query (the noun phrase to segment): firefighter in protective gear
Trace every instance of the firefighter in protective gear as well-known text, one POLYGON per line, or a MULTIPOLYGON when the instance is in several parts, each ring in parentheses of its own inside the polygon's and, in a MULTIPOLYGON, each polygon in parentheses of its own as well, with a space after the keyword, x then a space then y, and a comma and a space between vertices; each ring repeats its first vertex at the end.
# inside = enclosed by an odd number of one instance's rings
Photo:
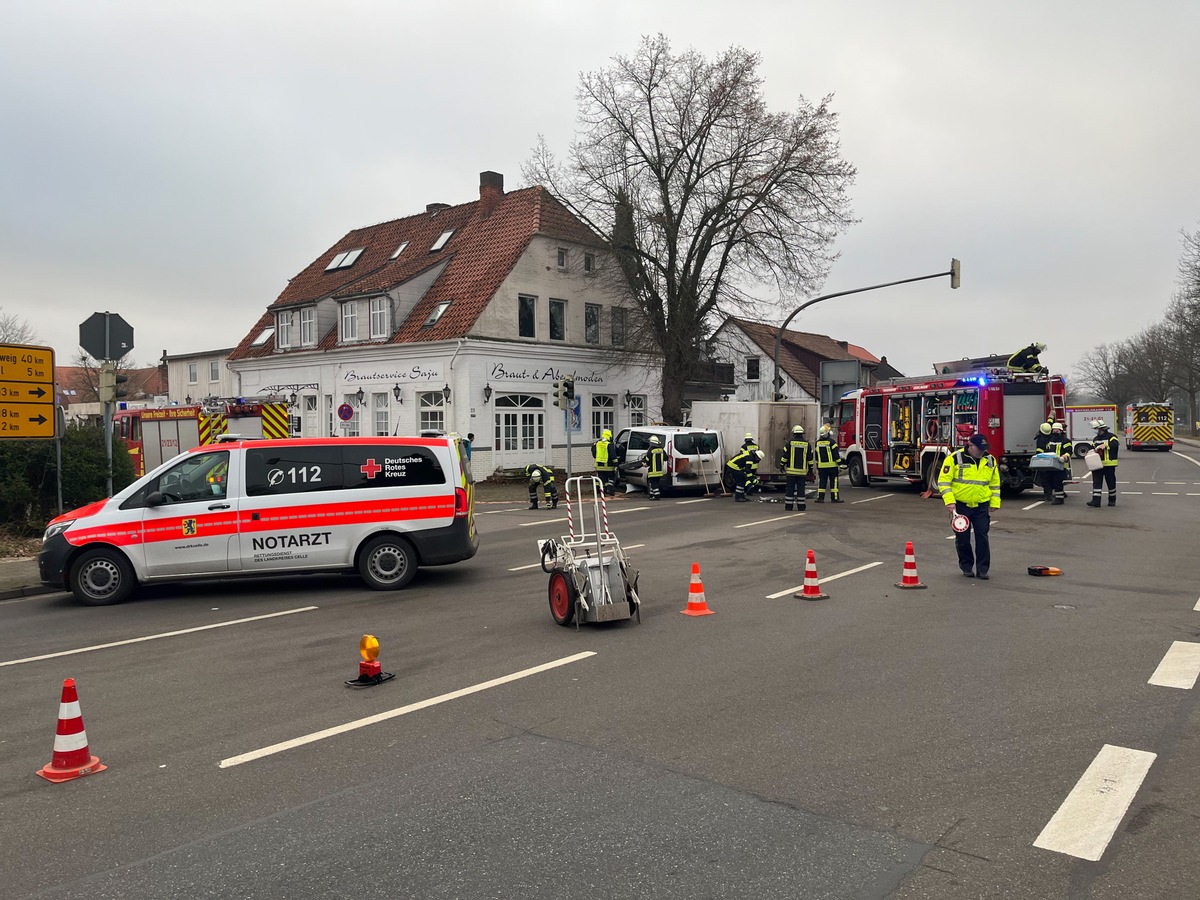
POLYGON ((749 450, 744 447, 728 461, 726 466, 734 481, 734 496, 735 502, 747 502, 747 484, 749 475, 752 470, 751 466, 757 467, 758 462, 766 455, 760 449, 749 450))
POLYGON ((1035 441, 1036 452, 1045 452, 1050 441, 1052 433, 1053 421, 1048 421, 1043 423, 1039 427, 1039 432, 1035 441))
POLYGON ((1069 469, 1073 446, 1065 434, 1062 424, 1056 422, 1052 427, 1052 437, 1045 451, 1052 453, 1060 458, 1067 470, 1054 469, 1042 471, 1044 493, 1045 499, 1051 499, 1053 505, 1060 505, 1064 503, 1066 498, 1064 486, 1069 469))
POLYGON ((1101 485, 1107 485, 1108 497, 1107 506, 1116 506, 1116 468, 1118 464, 1119 439, 1110 431, 1106 423, 1099 418, 1090 423, 1096 430, 1096 436, 1092 445, 1103 461, 1103 467, 1092 472, 1093 483, 1092 490, 1092 498, 1086 505, 1090 507, 1100 507, 1101 485))
POLYGON ((749 496, 761 489, 761 484, 758 474, 758 463, 760 458, 757 452, 759 448, 751 432, 746 432, 741 449, 749 453, 749 469, 746 476, 746 495, 749 496))
POLYGON ((529 480, 528 488, 530 501, 530 509, 539 509, 538 494, 539 486, 544 492, 547 508, 555 509, 559 500, 557 489, 554 483, 554 474, 552 468, 536 463, 526 465, 525 472, 529 480))
POLYGON ((1039 357, 1040 353, 1045 351, 1046 347, 1045 343, 1035 342, 1013 354, 1008 360, 1008 367, 1016 371, 1027 372, 1043 373, 1048 371, 1046 367, 1040 364, 1039 357))
POLYGON ((653 501, 659 500, 661 496, 660 487, 661 480, 666 470, 666 456, 658 436, 652 436, 649 440, 650 446, 641 463, 647 468, 647 484, 649 499, 653 501))
POLYGON ((617 450, 612 443, 612 432, 606 428, 602 433, 601 438, 593 444, 591 449, 597 473, 603 484, 605 492, 608 496, 612 496, 616 489, 617 450))
POLYGON ((811 463, 811 446, 804 436, 804 426, 797 425, 792 428, 792 436, 785 451, 784 471, 786 475, 785 498, 785 511, 792 511, 794 505, 798 505, 798 509, 802 511, 806 509, 805 491, 811 463))
POLYGON ((826 490, 830 493, 830 503, 842 503, 839 494, 839 469, 842 464, 836 438, 830 425, 826 424, 821 426, 815 450, 816 456, 816 465, 819 479, 816 502, 823 503, 826 490))
POLYGON ((966 531, 955 534, 955 545, 961 571, 967 577, 977 577, 987 580, 990 566, 990 546, 988 536, 990 525, 990 510, 999 508, 1001 502, 999 468, 995 458, 989 452, 988 442, 982 434, 975 434, 968 441, 966 446, 946 457, 940 470, 938 484, 944 502, 952 517, 962 515, 968 519, 969 527, 966 531), (971 531, 975 534, 975 549, 972 555, 971 531))

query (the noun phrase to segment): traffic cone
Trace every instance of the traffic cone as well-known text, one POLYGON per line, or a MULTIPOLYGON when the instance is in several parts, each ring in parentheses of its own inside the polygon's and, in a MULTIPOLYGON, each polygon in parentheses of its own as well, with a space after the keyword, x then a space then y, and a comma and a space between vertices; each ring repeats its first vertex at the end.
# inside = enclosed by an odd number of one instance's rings
POLYGON ((904 565, 901 582, 897 582, 894 586, 904 589, 924 589, 928 586, 919 581, 912 541, 906 542, 904 565))
POLYGON ((707 606, 704 590, 700 575, 700 568, 698 563, 694 562, 692 566, 691 578, 689 589, 687 608, 680 613, 691 616, 701 616, 715 614, 707 606))
POLYGON ((820 588, 815 560, 815 552, 810 548, 807 552, 807 557, 804 586, 801 592, 794 594, 795 599, 816 600, 829 599, 829 595, 822 592, 820 588))
POLYGON ((58 721, 51 762, 35 773, 52 782, 63 782, 102 771, 107 768, 97 757, 90 754, 87 738, 82 718, 74 678, 67 678, 63 686, 58 721))

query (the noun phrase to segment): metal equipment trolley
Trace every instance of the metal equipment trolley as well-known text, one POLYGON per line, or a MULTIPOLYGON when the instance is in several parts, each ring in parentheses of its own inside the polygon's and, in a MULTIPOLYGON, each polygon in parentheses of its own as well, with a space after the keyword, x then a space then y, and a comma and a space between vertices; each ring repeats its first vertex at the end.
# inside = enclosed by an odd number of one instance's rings
POLYGON ((607 622, 635 617, 640 624, 640 600, 636 592, 638 572, 631 568, 616 536, 609 528, 606 500, 602 482, 593 475, 568 478, 564 487, 569 534, 558 541, 551 539, 543 541, 541 547, 541 568, 550 575, 548 593, 551 614, 559 625, 568 626, 573 622, 607 622), (590 504, 591 516, 586 516, 585 503, 590 504))

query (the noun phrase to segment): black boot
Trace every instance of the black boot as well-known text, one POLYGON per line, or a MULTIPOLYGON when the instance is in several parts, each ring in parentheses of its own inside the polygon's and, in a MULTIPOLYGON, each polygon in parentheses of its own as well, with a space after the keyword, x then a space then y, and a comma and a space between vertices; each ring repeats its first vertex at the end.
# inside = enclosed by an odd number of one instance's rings
POLYGON ((537 502, 531 502, 529 508, 531 510, 535 510, 539 508, 537 502))
POLYGON ((1101 504, 1100 503, 1099 498, 1094 498, 1086 504, 1086 506, 1095 508, 1099 508, 1101 504))
POLYGON ((833 503, 841 503, 845 502, 835 496, 834 498, 832 498, 830 502, 833 503))
POLYGON ((1116 499, 1115 495, 1109 495, 1107 505, 1111 507, 1116 505, 1116 499))

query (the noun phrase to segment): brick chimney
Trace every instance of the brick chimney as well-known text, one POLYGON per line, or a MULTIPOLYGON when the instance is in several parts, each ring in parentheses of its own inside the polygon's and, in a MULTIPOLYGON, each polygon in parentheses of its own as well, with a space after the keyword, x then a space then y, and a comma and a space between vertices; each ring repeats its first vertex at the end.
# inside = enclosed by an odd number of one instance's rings
POLYGON ((480 172, 480 184, 479 188, 480 196, 479 208, 482 215, 487 216, 497 206, 504 195, 504 178, 502 174, 490 171, 480 172))

